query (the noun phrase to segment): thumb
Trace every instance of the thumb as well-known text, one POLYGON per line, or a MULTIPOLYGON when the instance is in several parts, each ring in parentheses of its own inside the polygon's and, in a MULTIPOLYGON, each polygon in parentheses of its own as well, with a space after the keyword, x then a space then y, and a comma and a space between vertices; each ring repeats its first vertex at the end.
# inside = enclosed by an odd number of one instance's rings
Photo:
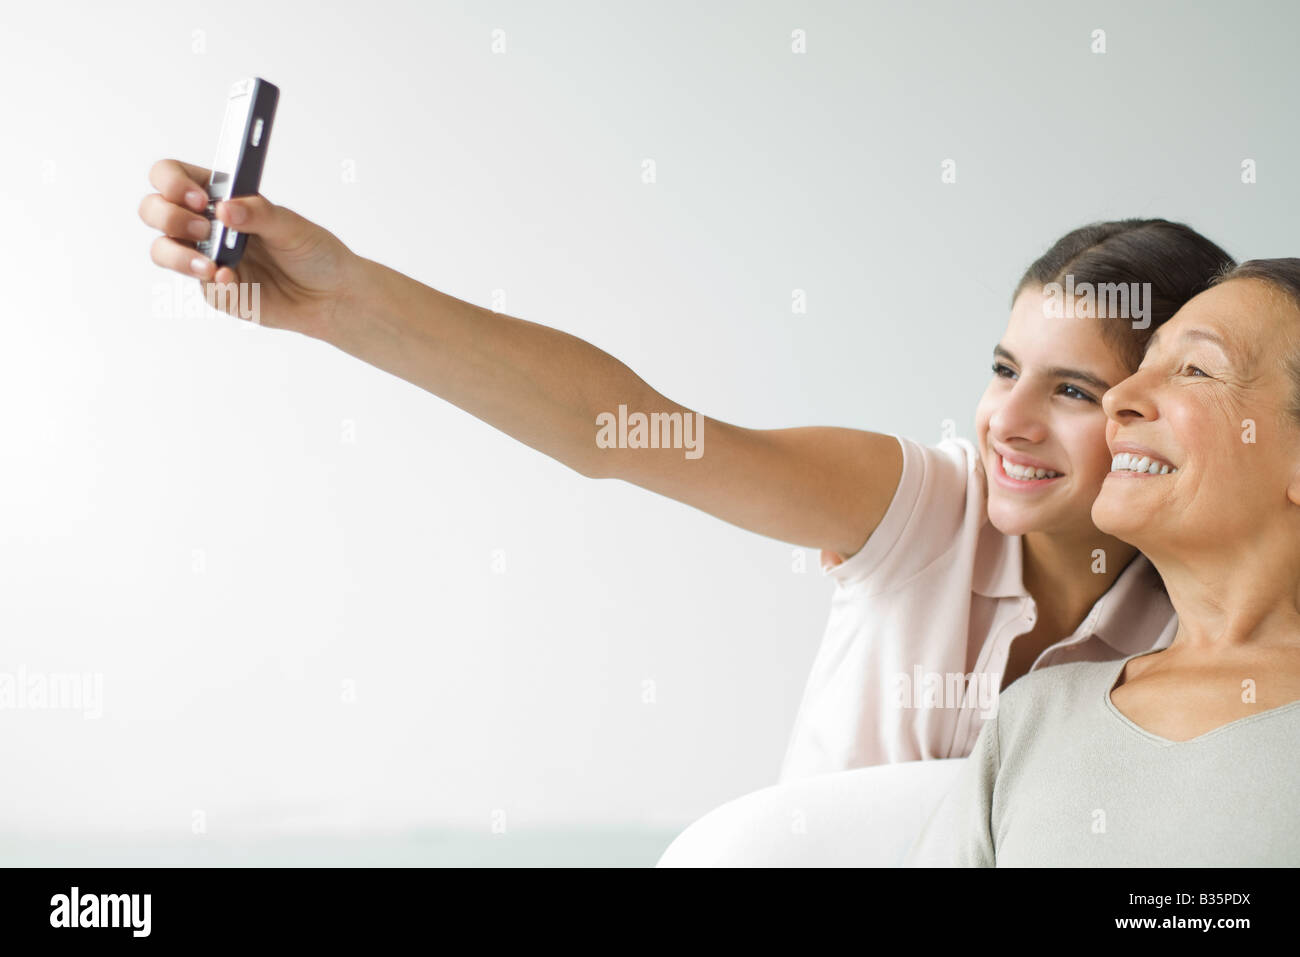
POLYGON ((241 232, 259 236, 270 248, 291 249, 302 245, 315 227, 311 222, 288 209, 274 204, 261 195, 251 195, 218 202, 215 212, 218 218, 224 223, 241 232))

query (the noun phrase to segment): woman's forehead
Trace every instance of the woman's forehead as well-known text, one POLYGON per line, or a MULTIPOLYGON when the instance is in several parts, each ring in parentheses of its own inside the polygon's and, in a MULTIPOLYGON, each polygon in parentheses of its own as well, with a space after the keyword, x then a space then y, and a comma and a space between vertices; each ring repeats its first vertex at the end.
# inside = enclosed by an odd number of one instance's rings
POLYGON ((1291 343, 1300 331, 1300 312, 1288 296, 1264 282, 1251 279, 1237 279, 1225 282, 1201 293, 1188 302, 1156 332, 1148 346, 1148 353, 1158 346, 1168 348, 1175 342, 1203 341, 1218 345, 1233 358, 1246 364, 1260 355, 1269 353, 1280 339, 1291 343))

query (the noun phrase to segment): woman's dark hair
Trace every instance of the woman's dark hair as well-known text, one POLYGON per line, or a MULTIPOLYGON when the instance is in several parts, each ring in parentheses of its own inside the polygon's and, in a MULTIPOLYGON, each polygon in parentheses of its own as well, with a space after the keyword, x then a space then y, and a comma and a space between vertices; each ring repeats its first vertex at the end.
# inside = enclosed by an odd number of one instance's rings
POLYGON ((1223 272, 1215 277, 1210 285, 1216 285, 1234 279, 1257 279, 1270 284, 1277 290, 1288 296, 1296 307, 1300 310, 1300 258, 1276 258, 1249 260, 1223 272))
MULTIPOLYGON (((1216 276, 1212 286, 1235 279, 1251 279, 1264 282, 1287 298, 1291 305, 1300 311, 1300 258, 1275 258, 1269 259, 1248 260, 1216 276)), ((1294 423, 1300 424, 1300 345, 1297 346, 1283 360, 1293 384, 1292 398, 1287 409, 1294 423)), ((1300 336, 1296 341, 1300 344, 1300 336)))
POLYGON ((1146 328, 1136 329, 1129 322, 1103 322, 1102 334, 1130 370, 1137 368, 1152 333, 1192 297, 1208 288, 1218 276, 1237 265, 1224 250, 1186 225, 1161 219, 1126 219, 1085 225, 1064 235, 1026 270, 1012 297, 1012 303, 1026 287, 1066 282, 1066 276, 1073 275, 1075 285, 1090 283, 1094 288, 1106 284, 1150 283, 1150 321, 1146 328))

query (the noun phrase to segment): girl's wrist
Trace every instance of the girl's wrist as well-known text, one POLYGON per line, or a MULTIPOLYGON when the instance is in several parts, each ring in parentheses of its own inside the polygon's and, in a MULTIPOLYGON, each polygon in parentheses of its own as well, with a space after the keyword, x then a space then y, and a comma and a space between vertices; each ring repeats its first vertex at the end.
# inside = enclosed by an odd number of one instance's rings
POLYGON ((372 326, 386 298, 384 270, 378 263, 349 252, 341 271, 343 275, 333 307, 313 337, 353 354, 364 344, 367 329, 372 326))

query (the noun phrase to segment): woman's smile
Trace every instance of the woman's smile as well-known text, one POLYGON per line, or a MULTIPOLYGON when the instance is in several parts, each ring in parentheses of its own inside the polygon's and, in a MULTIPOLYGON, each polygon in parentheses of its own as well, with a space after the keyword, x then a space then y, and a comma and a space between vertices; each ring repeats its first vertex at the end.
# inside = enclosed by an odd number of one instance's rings
POLYGON ((1151 450, 1138 446, 1118 443, 1112 446, 1113 456, 1111 470, 1107 477, 1128 478, 1156 478, 1176 473, 1178 468, 1151 450))

